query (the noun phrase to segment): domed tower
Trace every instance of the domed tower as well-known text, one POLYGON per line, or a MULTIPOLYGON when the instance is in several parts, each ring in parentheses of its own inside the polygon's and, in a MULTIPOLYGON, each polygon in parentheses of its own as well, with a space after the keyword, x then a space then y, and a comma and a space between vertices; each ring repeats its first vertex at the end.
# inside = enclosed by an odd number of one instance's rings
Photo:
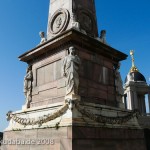
POLYGON ((125 84, 124 86, 125 90, 124 94, 125 100, 126 109, 132 110, 137 109, 143 114, 147 113, 146 112, 145 95, 149 93, 150 91, 150 87, 147 85, 145 77, 141 74, 135 65, 134 56, 134 51, 132 50, 131 49, 130 53, 132 60, 132 66, 125 80, 125 84))

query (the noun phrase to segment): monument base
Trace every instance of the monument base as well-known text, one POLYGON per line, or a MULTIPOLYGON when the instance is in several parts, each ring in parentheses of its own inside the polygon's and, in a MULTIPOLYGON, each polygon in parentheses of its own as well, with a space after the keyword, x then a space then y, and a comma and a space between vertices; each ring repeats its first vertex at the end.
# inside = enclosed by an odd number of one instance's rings
POLYGON ((140 126, 136 117, 136 113, 132 114, 133 112, 106 106, 90 103, 83 103, 79 102, 71 111, 69 108, 69 104, 59 103, 47 106, 46 108, 44 107, 33 108, 26 111, 21 111, 15 112, 11 115, 13 116, 8 127, 4 133, 4 140, 5 142, 2 146, 2 150, 17 150, 15 149, 24 150, 81 150, 110 150, 127 150, 131 149, 136 150, 147 150, 145 142, 144 131, 140 126), (21 124, 26 120, 27 121, 26 125, 21 124), (30 124, 31 119, 34 124, 30 124), (51 116, 54 119, 50 120, 51 116), (42 125, 41 121, 45 122, 42 125), (120 121, 121 118, 123 118, 121 122, 120 121))
POLYGON ((47 150, 107 150, 132 150, 130 149, 137 150, 147 150, 145 143, 144 135, 144 131, 143 130, 125 129, 119 129, 121 128, 116 129, 89 127, 83 126, 85 127, 77 127, 69 126, 67 127, 60 127, 57 131, 55 128, 35 129, 30 130, 14 131, 5 132, 5 136, 4 139, 7 139, 18 142, 18 144, 8 145, 3 145, 2 150, 14 150, 18 149, 21 150, 42 150, 40 149, 47 150))

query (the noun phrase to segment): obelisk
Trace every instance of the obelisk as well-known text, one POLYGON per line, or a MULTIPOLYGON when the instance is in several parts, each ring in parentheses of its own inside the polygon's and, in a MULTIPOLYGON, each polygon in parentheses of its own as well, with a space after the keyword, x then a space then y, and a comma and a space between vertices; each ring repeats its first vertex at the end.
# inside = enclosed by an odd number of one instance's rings
POLYGON ((95 7, 94 0, 64 0, 66 1, 60 0, 51 0, 50 3, 49 15, 48 22, 47 33, 48 39, 52 39, 51 38, 56 36, 64 31, 69 29, 74 28, 88 35, 93 37, 97 37, 98 35, 97 24, 95 7))

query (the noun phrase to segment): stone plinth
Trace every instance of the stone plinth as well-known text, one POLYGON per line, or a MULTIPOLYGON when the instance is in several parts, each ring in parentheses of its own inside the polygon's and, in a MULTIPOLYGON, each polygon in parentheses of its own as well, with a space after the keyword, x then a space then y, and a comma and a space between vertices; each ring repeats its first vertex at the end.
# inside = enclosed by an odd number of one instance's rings
MULTIPOLYGON (((86 143, 91 143, 92 147, 89 148, 94 149, 105 146, 108 140, 97 135, 99 130, 105 134, 109 128, 116 132, 115 128, 120 129, 120 133, 126 129, 127 132, 137 129, 140 133, 139 137, 142 137, 139 141, 143 143, 143 137, 141 135, 140 128, 135 117, 131 116, 130 120, 128 115, 130 112, 117 108, 116 94, 115 89, 114 65, 118 64, 119 61, 126 59, 126 55, 109 46, 104 44, 93 38, 73 29, 70 29, 29 51, 19 57, 20 60, 26 62, 32 66, 33 79, 32 86, 32 100, 30 104, 30 108, 9 114, 11 119, 9 125, 4 134, 4 139, 7 140, 7 138, 12 139, 16 138, 27 139, 32 137, 36 139, 42 138, 47 139, 47 137, 54 139, 55 143, 54 145, 18 145, 4 145, 2 150, 17 149, 33 150, 42 149, 64 150, 81 149, 87 148, 86 143), (77 101, 73 102, 65 102, 66 90, 66 84, 64 79, 61 74, 62 59, 68 55, 68 48, 71 46, 75 46, 77 55, 81 58, 82 63, 79 72, 79 79, 80 83, 79 85, 80 105, 77 105, 77 101), (109 117, 118 117, 118 115, 121 117, 128 116, 123 123, 116 122, 115 120, 112 121, 109 117), (81 130, 86 133, 89 129, 89 134, 85 135, 84 139, 81 139, 81 135, 76 135, 78 131, 82 134, 81 130), (94 133, 94 139, 89 135, 94 133), (108 117, 106 121, 105 116, 108 117), (69 109, 73 109, 73 112, 69 109), (101 120, 101 116, 104 120, 101 120)), ((119 137, 112 136, 110 140, 113 145, 121 147, 124 143, 118 144, 119 137)), ((135 131, 135 137, 138 139, 135 131)))
POLYGON ((68 53, 68 47, 73 46, 77 49, 76 51, 82 62, 80 69, 79 75, 80 79, 79 90, 79 94, 81 97, 81 101, 96 103, 111 106, 117 106, 115 87, 114 79, 115 81, 114 72, 114 65, 120 61, 126 59, 126 55, 116 50, 109 46, 102 43, 95 39, 85 35, 73 29, 71 29, 61 34, 41 45, 35 48, 20 56, 19 59, 28 63, 32 66, 33 75, 32 92, 32 97, 31 108, 34 107, 42 106, 60 102, 63 102, 65 97, 65 86, 66 86, 64 78, 62 77, 61 70, 62 60, 68 53))
MULTIPOLYGON (((56 150, 83 150, 87 149, 92 150, 96 150, 100 148, 103 150, 107 149, 116 150, 129 150, 129 148, 141 150, 146 150, 144 132, 145 131, 139 127, 138 120, 134 116, 127 120, 123 123, 113 124, 107 123, 110 121, 102 122, 98 122, 94 121, 95 115, 97 116, 114 117, 112 118, 128 116, 131 112, 116 108, 88 103, 80 103, 80 105, 76 105, 72 111, 68 109, 64 111, 63 115, 61 115, 55 119, 46 122, 42 124, 28 125, 24 126, 19 123, 16 123, 14 118, 11 119, 9 127, 6 130, 4 134, 4 140, 9 140, 14 141, 17 139, 18 142, 22 141, 23 142, 29 142, 29 144, 17 144, 11 145, 7 144, 2 146, 3 150, 17 149, 28 150, 36 150, 40 149, 49 150, 49 149, 56 150), (89 113, 94 115, 91 119, 81 112, 81 107, 89 113), (34 140, 34 144, 30 143, 34 140)), ((37 119, 52 113, 58 110, 62 107, 63 103, 58 103, 56 104, 50 105, 45 108, 40 107, 36 108, 29 109, 26 111, 19 111, 12 114, 15 115, 19 118, 30 119, 28 118, 33 118, 37 119)))
POLYGON ((28 140, 29 138, 32 139, 47 139, 54 140, 54 144, 40 145, 14 145, 9 147, 9 146, 4 145, 3 149, 6 150, 18 150, 16 149, 23 150, 42 150, 40 149, 49 150, 100 150, 98 149, 105 150, 131 150, 129 149, 138 150, 147 150, 146 145, 145 147, 144 132, 143 130, 116 129, 101 128, 83 127, 62 127, 58 130, 54 129, 35 129, 27 131, 26 130, 22 131, 17 131, 5 132, 5 138, 13 137, 19 139, 24 139, 28 140))
MULTIPOLYGON (((63 103, 58 103, 47 105, 46 107, 44 106, 33 108, 32 108, 25 110, 14 112, 13 115, 17 116, 19 121, 21 120, 18 118, 28 119, 32 119, 32 118, 36 121, 38 121, 45 117, 45 116, 53 114, 53 113, 58 111, 58 115, 52 119, 44 122, 41 125, 40 122, 34 123, 32 125, 28 124, 29 121, 26 121, 27 125, 21 124, 22 123, 17 123, 15 119, 12 118, 8 127, 5 131, 18 130, 30 130, 34 128, 55 128, 59 122, 59 126, 91 126, 98 127, 119 128, 123 128, 140 129, 140 127, 136 117, 132 117, 128 119, 123 123, 114 123, 110 124, 109 122, 107 123, 106 121, 102 122, 97 122, 96 120, 92 120, 95 118, 95 114, 97 116, 116 117, 122 117, 128 115, 132 112, 130 111, 125 111, 124 109, 120 109, 113 107, 106 106, 97 104, 89 103, 84 102, 84 103, 78 102, 80 103, 79 107, 74 104, 73 109, 73 111, 70 110, 69 104, 62 102, 63 103), (82 112, 87 109, 88 113, 94 114, 92 116, 94 117, 90 118, 88 117, 82 112), (67 106, 63 108, 63 109, 61 108, 65 105, 67 106)), ((74 102, 77 103, 77 102, 78 101, 74 102)))

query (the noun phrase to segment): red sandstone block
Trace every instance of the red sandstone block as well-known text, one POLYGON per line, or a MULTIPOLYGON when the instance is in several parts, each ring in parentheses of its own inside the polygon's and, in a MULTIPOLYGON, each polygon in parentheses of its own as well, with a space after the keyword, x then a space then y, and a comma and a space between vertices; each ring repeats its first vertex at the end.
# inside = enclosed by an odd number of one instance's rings
POLYGON ((116 100, 116 96, 113 94, 109 94, 108 92, 108 101, 115 101, 116 100))
POLYGON ((73 138, 72 131, 72 127, 67 127, 67 137, 68 139, 72 139, 73 138))
POLYGON ((57 96, 55 97, 60 96, 65 96, 66 92, 66 88, 65 87, 57 89, 57 96))
POLYGON ((39 93, 39 96, 43 98, 41 99, 51 98, 52 97, 56 97, 57 95, 57 88, 52 88, 54 89, 48 89, 50 90, 43 91, 39 93))
POLYGON ((64 96, 60 97, 57 97, 52 99, 52 103, 64 102, 62 101, 64 101, 64 96))
POLYGON ((97 55, 98 63, 102 65, 103 67, 104 63, 104 57, 100 55, 97 55))
POLYGON ((17 150, 17 145, 3 145, 2 148, 2 150, 17 150))
POLYGON ((65 80, 66 79, 62 78, 56 81, 58 83, 56 85, 58 89, 61 88, 65 87, 66 85, 65 80))
POLYGON ((106 105, 109 106, 116 107, 116 103, 118 102, 114 101, 106 100, 106 105))
POLYGON ((91 81, 93 80, 88 80, 88 87, 89 87, 101 90, 106 91, 107 91, 107 86, 101 84, 97 82, 91 81))
POLYGON ((93 80, 98 82, 99 80, 100 72, 101 66, 96 64, 94 66, 93 79, 92 77, 93 80))
POLYGON ((33 97, 32 95, 32 100, 33 104, 35 102, 41 101, 39 100, 43 99, 38 96, 40 95, 35 95, 33 97))
POLYGON ((29 150, 31 145, 17 145, 17 149, 15 150, 29 150))
POLYGON ((38 87, 38 92, 44 91, 47 90, 56 88, 58 84, 57 85, 57 81, 53 81, 51 82, 50 82, 41 86, 38 87))
POLYGON ((114 78, 111 78, 110 76, 109 83, 110 85, 114 86, 114 78))
POLYGON ((42 100, 44 101, 35 102, 37 103, 32 103, 31 107, 36 107, 46 105, 48 105, 48 101, 46 100, 42 100))
POLYGON ((51 130, 51 135, 54 139, 58 139, 58 138, 62 139, 63 138, 67 138, 68 134, 67 136, 67 131, 68 131, 67 127, 62 127, 57 130, 53 128, 51 130))
POLYGON ((36 62, 33 66, 33 69, 36 69, 47 64, 51 63, 64 57, 65 57, 66 53, 65 50, 63 51, 61 51, 54 54, 50 54, 47 56, 46 57, 46 58, 41 60, 41 61, 36 62))
POLYGON ((89 88, 88 91, 88 96, 92 97, 96 97, 104 99, 107 99, 107 92, 99 90, 93 88, 89 88))
POLYGON ((79 87, 79 95, 82 96, 87 96, 87 88, 83 87, 79 87))
POLYGON ((83 49, 82 51, 79 51, 79 56, 81 59, 85 59, 90 60, 91 56, 91 54, 86 52, 85 53, 83 49))
POLYGON ((71 150, 93 150, 93 145, 92 140, 78 139, 79 140, 76 139, 73 143, 73 149, 71 150))
POLYGON ((108 60, 104 60, 104 66, 110 69, 113 69, 113 64, 114 63, 110 62, 110 60, 106 61, 108 60))
POLYGON ((38 130, 36 129, 32 130, 25 130, 25 139, 36 139, 38 135, 37 134, 38 130))
POLYGON ((60 144, 60 150, 72 150, 72 139, 63 139, 65 138, 61 139, 60 144))
POLYGON ((37 132, 37 138, 40 139, 45 138, 48 139, 46 138, 51 138, 52 134, 51 133, 51 129, 47 128, 48 129, 38 129, 37 132))
POLYGON ((55 145, 32 145, 30 146, 30 150, 60 150, 60 142, 58 143, 53 144, 55 145))
POLYGON ((106 100, 98 98, 94 98, 93 97, 86 99, 85 97, 84 101, 86 102, 99 104, 104 105, 106 105, 106 100))
POLYGON ((86 87, 87 87, 88 83, 88 80, 84 78, 81 78, 80 76, 80 81, 79 86, 86 87))
POLYGON ((115 87, 111 86, 108 86, 108 93, 113 94, 115 94, 115 87))

